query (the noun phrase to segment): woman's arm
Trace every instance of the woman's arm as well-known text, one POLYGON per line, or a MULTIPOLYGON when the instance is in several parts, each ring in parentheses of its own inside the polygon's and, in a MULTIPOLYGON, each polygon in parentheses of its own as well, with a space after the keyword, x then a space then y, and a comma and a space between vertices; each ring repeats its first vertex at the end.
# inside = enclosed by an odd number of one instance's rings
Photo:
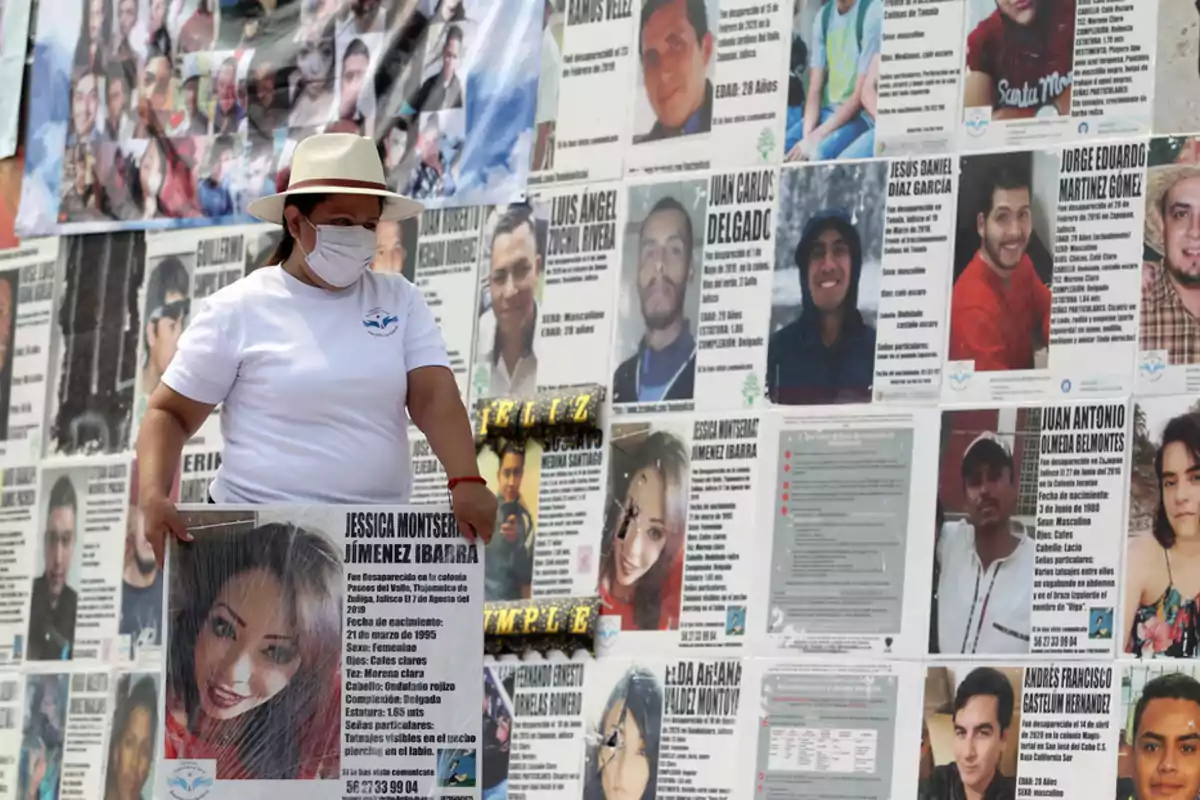
MULTIPOLYGON (((448 368, 428 365, 408 372, 407 408, 412 421, 425 434, 431 448, 450 479, 479 476, 473 432, 453 374, 448 368)), ((485 485, 477 482, 458 483, 451 492, 454 512, 464 535, 471 531, 482 537, 485 543, 491 541, 497 510, 497 499, 485 485)))

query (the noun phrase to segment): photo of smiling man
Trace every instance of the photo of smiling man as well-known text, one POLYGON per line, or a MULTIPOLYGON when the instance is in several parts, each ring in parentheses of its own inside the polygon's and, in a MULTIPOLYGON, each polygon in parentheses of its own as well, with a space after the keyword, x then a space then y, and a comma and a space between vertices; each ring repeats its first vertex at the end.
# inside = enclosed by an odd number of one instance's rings
POLYGON ((629 190, 629 211, 623 243, 615 358, 618 364, 613 376, 613 404, 658 403, 693 399, 697 347, 694 332, 699 306, 699 275, 702 269, 703 239, 702 229, 706 206, 705 189, 702 180, 635 186, 629 190))
POLYGON ((942 667, 930 667, 926 679, 924 723, 930 743, 929 751, 934 765, 927 775, 922 775, 917 800, 1011 800, 1015 797, 1022 676, 1021 668, 996 668, 981 666, 968 671, 942 667))
POLYGON ((1118 750, 1118 776, 1116 800, 1194 800, 1200 793, 1200 686, 1193 667, 1145 667, 1129 666, 1122 682, 1124 691, 1121 738, 1118 750))
POLYGON ((636 102, 634 143, 638 144, 709 132, 712 126, 713 92, 711 73, 716 60, 714 56, 715 41, 711 26, 718 18, 717 3, 707 3, 703 0, 644 0, 641 7, 638 42, 641 88, 636 102))

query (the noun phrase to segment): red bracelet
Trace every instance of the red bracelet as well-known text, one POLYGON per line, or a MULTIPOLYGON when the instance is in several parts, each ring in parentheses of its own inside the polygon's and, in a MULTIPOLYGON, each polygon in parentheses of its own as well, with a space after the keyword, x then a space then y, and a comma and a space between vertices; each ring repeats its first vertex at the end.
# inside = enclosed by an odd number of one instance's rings
POLYGON ((480 476, 466 476, 448 479, 448 490, 452 490, 458 485, 464 483, 475 483, 487 486, 486 485, 486 480, 480 476))

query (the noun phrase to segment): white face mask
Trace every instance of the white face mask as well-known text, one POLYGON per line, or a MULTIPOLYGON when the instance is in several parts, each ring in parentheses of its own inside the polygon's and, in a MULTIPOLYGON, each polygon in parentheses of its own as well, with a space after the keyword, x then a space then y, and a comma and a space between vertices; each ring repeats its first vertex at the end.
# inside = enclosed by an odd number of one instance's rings
POLYGON ((308 265, 319 278, 330 285, 339 288, 349 287, 366 271, 374 260, 376 249, 376 235, 374 231, 358 226, 316 225, 304 218, 316 233, 316 240, 312 251, 305 254, 308 265))

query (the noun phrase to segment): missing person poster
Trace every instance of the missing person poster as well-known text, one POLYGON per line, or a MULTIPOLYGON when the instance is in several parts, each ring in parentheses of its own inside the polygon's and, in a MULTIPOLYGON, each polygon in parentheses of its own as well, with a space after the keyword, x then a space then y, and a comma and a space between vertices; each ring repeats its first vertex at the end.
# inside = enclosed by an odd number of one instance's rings
POLYGON ((866 653, 891 658, 914 657, 925 653, 928 570, 919 563, 929 547, 933 500, 926 489, 932 477, 938 419, 936 409, 826 408, 764 416, 760 476, 753 486, 759 512, 757 528, 770 536, 755 559, 751 598, 751 641, 757 652, 812 655, 866 653))
POLYGON ((976 150, 1019 146, 1034 141, 1051 144, 1077 139, 1147 133, 1151 122, 1154 79, 1151 61, 1155 54, 1156 16, 1153 11, 1133 3, 1098 4, 1089 0, 1035 0, 997 3, 993 0, 965 0, 965 26, 960 35, 963 44, 959 148, 976 150))
POLYGON ((742 754, 752 720, 752 703, 742 690, 748 683, 742 659, 648 659, 606 658, 588 662, 582 712, 588 729, 582 798, 653 797, 663 800, 683 800, 707 794, 716 797, 735 797, 744 777, 742 754))
POLYGON ((937 491, 938 508, 931 597, 930 652, 948 656, 1049 654, 1101 657, 1114 653, 1114 624, 1117 605, 1126 463, 1130 449, 1130 410, 1124 401, 1026 407, 984 408, 943 412, 937 491))
MULTIPOLYGON (((492 694, 498 697, 505 693, 511 705, 510 718, 513 757, 508 761, 506 793, 490 794, 485 776, 483 798, 503 798, 521 796, 531 800, 556 800, 560 798, 579 798, 585 774, 582 754, 586 745, 586 723, 584 709, 587 672, 595 662, 568 662, 564 660, 550 663, 499 664, 488 668, 492 681, 507 672, 512 676, 492 688, 485 685, 485 698, 492 694)), ((484 774, 488 774, 488 722, 485 718, 484 774)), ((504 729, 497 725, 497 733, 504 729)))
POLYGON ((136 800, 153 792, 160 743, 163 739, 160 719, 160 689, 164 680, 160 672, 121 672, 110 674, 112 685, 111 716, 106 720, 107 744, 103 752, 103 783, 94 780, 91 785, 104 787, 99 800, 136 800))
POLYGON ((27 662, 73 661, 110 663, 118 658, 121 582, 129 507, 129 461, 108 459, 87 466, 41 469, 36 519, 39 526, 34 546, 35 550, 28 621, 27 662))
POLYGON ((184 513, 193 541, 171 545, 168 568, 167 650, 163 717, 166 753, 154 776, 163 795, 170 787, 210 785, 221 797, 261 797, 268 788, 301 797, 427 797, 480 786, 483 551, 463 537, 448 507, 248 508, 191 506, 184 513))
POLYGON ((958 209, 954 251, 947 361, 941 396, 944 403, 963 403, 1129 393, 1132 382, 1136 310, 1134 304, 1142 268, 1136 233, 1140 229, 1148 148, 1145 142, 1073 146, 1054 151, 1023 151, 965 157, 960 162, 958 209))
POLYGON ((288 182, 292 144, 317 132, 342 132, 368 136, 379 144, 388 187, 435 207, 502 202, 523 192, 530 169, 544 3, 473 0, 389 4, 372 1, 355 5, 211 6, 202 0, 170 2, 130 0, 123 11, 117 3, 97 0, 59 9, 47 4, 39 10, 26 134, 29 142, 19 224, 24 236, 248 222, 246 203, 288 182))
MULTIPOLYGON (((466 397, 474 322, 470 303, 462 301, 473 292, 476 282, 475 272, 478 258, 480 226, 484 215, 482 207, 471 206, 463 208, 426 210, 419 218, 419 232, 414 234, 411 246, 415 247, 415 270, 402 273, 418 287, 443 335, 450 363, 461 393, 466 397)), ((388 232, 377 228, 380 253, 386 249, 388 232)), ((380 271, 382 259, 377 258, 373 269, 380 271)), ((399 225, 409 225, 407 220, 399 225)))
POLYGON ((1200 275, 1200 249, 1192 222, 1200 217, 1200 166, 1195 162, 1200 150, 1200 137, 1178 136, 1150 139, 1145 193, 1144 224, 1136 392, 1140 395, 1193 393, 1200 389, 1200 324, 1194 311, 1198 288, 1193 276, 1200 275))
MULTIPOLYGON (((16 798, 60 798, 65 765, 68 718, 68 695, 77 685, 72 682, 74 675, 56 672, 27 674, 24 683, 23 706, 20 710, 20 751, 6 750, 10 755, 15 752, 16 778, 16 798)), ((101 760, 99 750, 83 750, 97 765, 101 760)), ((96 728, 101 731, 105 722, 101 719, 96 728)), ((103 679, 105 673, 88 673, 103 679)), ((85 679, 82 688, 86 690, 85 679)))
POLYGON ((757 415, 662 415, 613 424, 610 435, 608 495, 599 557, 600 629, 597 646, 603 655, 640 656, 675 650, 741 650, 747 638, 747 609, 755 575, 756 554, 743 548, 742 532, 754 527, 759 458, 760 420, 757 415))
POLYGON ((44 456, 115 454, 130 450, 134 440, 131 434, 139 334, 141 327, 136 287, 141 287, 145 264, 145 239, 141 233, 121 233, 62 238, 54 288, 55 303, 50 343, 49 371, 50 381, 46 397, 44 456))
POLYGON ((633 0, 637 25, 630 42, 637 55, 637 68, 631 71, 632 96, 631 143, 625 150, 625 168, 629 175, 733 168, 778 163, 781 151, 781 107, 786 87, 779 74, 786 50, 787 3, 760 3, 755 0, 633 0))
POLYGON ((31 463, 42 456, 46 402, 49 380, 50 356, 57 268, 60 240, 56 238, 26 240, 22 246, 0 252, 0 396, 0 464, 16 466, 31 463))
POLYGON ((753 763, 752 785, 754 797, 773 798, 808 797, 850 797, 868 800, 915 797, 910 760, 917 754, 913 737, 905 728, 905 721, 918 718, 920 695, 919 665, 901 661, 867 663, 841 660, 826 663, 763 659, 748 660, 747 693, 753 696, 756 714, 751 720, 755 734, 746 733, 753 751, 747 755, 747 765, 753 763))
POLYGON ((42 565, 37 557, 40 517, 36 514, 38 482, 37 468, 33 466, 4 468, 0 473, 0 663, 14 668, 25 660, 29 630, 29 603, 34 577, 42 574, 42 565))
MULTIPOLYGON (((1051 797, 1078 800, 1109 796, 1114 779, 1113 766, 1115 759, 1125 766, 1141 759, 1126 757, 1127 749, 1117 752, 1115 714, 1120 668, 1113 662, 1050 663, 1022 666, 976 663, 927 667, 924 678, 924 700, 920 716, 919 787, 917 796, 931 800, 948 800, 972 792, 994 798, 1051 797)), ((1136 797, 1189 795, 1150 792, 1136 797)), ((1131 795, 1117 794, 1122 800, 1130 800, 1131 795)), ((1123 686, 1121 694, 1127 696, 1128 686, 1123 686)))

